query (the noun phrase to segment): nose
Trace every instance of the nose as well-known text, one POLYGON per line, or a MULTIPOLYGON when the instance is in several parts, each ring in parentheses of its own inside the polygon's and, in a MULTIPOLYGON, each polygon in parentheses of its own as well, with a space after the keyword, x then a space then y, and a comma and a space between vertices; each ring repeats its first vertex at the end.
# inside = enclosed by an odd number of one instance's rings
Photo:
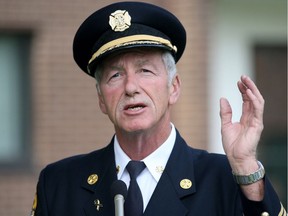
POLYGON ((125 94, 130 97, 132 97, 136 94, 139 93, 139 85, 138 85, 139 83, 137 79, 136 74, 132 73, 134 74, 127 74, 125 82, 125 94))

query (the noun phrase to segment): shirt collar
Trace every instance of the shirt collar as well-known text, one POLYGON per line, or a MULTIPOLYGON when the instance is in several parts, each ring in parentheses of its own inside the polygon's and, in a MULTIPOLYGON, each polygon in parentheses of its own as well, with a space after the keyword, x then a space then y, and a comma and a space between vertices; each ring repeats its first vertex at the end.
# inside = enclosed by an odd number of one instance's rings
MULTIPOLYGON (((175 143, 176 137, 176 132, 175 127, 171 122, 171 130, 170 134, 165 142, 157 149, 145 158, 142 160, 145 164, 150 173, 157 182, 158 182, 164 170, 175 143)), ((125 153, 120 146, 116 136, 115 135, 114 144, 115 160, 118 173, 117 176, 119 180, 122 176, 126 166, 131 159, 125 153)))

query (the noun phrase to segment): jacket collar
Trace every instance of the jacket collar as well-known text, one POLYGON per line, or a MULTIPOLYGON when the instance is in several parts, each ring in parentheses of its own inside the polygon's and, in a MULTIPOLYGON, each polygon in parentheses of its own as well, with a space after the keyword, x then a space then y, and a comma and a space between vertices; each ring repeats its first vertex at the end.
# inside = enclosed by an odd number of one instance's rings
POLYGON ((194 173, 193 157, 192 153, 184 140, 183 140, 178 131, 177 130, 176 142, 173 149, 172 153, 169 159, 165 169, 145 211, 143 216, 156 215, 160 215, 179 216, 186 215, 188 211, 181 199, 188 196, 196 192, 196 187, 194 173))
MULTIPOLYGON (((196 192, 196 186, 194 174, 193 153, 176 129, 176 141, 173 149, 164 171, 160 179, 144 213, 144 216, 157 215, 182 216, 187 214, 187 209, 182 201, 182 199, 196 192)), ((83 172, 84 174, 82 186, 84 189, 89 191, 91 195, 86 204, 84 210, 87 216, 108 215, 114 215, 114 201, 110 194, 110 187, 117 177, 113 145, 113 138, 111 142, 103 151, 102 155, 96 159, 91 155, 87 168, 83 172), (91 174, 97 174, 98 178, 97 182, 93 184, 90 184, 86 181, 91 174)))

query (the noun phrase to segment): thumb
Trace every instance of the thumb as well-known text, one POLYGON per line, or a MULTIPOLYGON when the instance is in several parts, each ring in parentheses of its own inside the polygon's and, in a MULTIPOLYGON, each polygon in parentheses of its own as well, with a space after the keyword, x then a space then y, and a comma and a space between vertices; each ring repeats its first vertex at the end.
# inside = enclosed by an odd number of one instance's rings
POLYGON ((232 109, 227 99, 225 98, 221 98, 220 101, 220 113, 221 123, 221 127, 225 126, 226 125, 231 123, 232 119, 232 109))

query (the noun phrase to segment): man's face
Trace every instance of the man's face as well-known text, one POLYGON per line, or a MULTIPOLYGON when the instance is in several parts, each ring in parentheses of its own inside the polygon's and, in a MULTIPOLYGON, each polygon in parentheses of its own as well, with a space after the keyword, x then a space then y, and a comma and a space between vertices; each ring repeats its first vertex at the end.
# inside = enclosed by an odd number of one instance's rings
POLYGON ((168 83, 168 75, 160 51, 150 50, 135 50, 106 58, 102 67, 103 76, 99 84, 99 104, 102 112, 108 115, 115 127, 116 131, 136 132, 160 128, 165 124, 170 123, 170 105, 176 102, 180 92, 178 75, 172 82, 172 84, 168 83))

